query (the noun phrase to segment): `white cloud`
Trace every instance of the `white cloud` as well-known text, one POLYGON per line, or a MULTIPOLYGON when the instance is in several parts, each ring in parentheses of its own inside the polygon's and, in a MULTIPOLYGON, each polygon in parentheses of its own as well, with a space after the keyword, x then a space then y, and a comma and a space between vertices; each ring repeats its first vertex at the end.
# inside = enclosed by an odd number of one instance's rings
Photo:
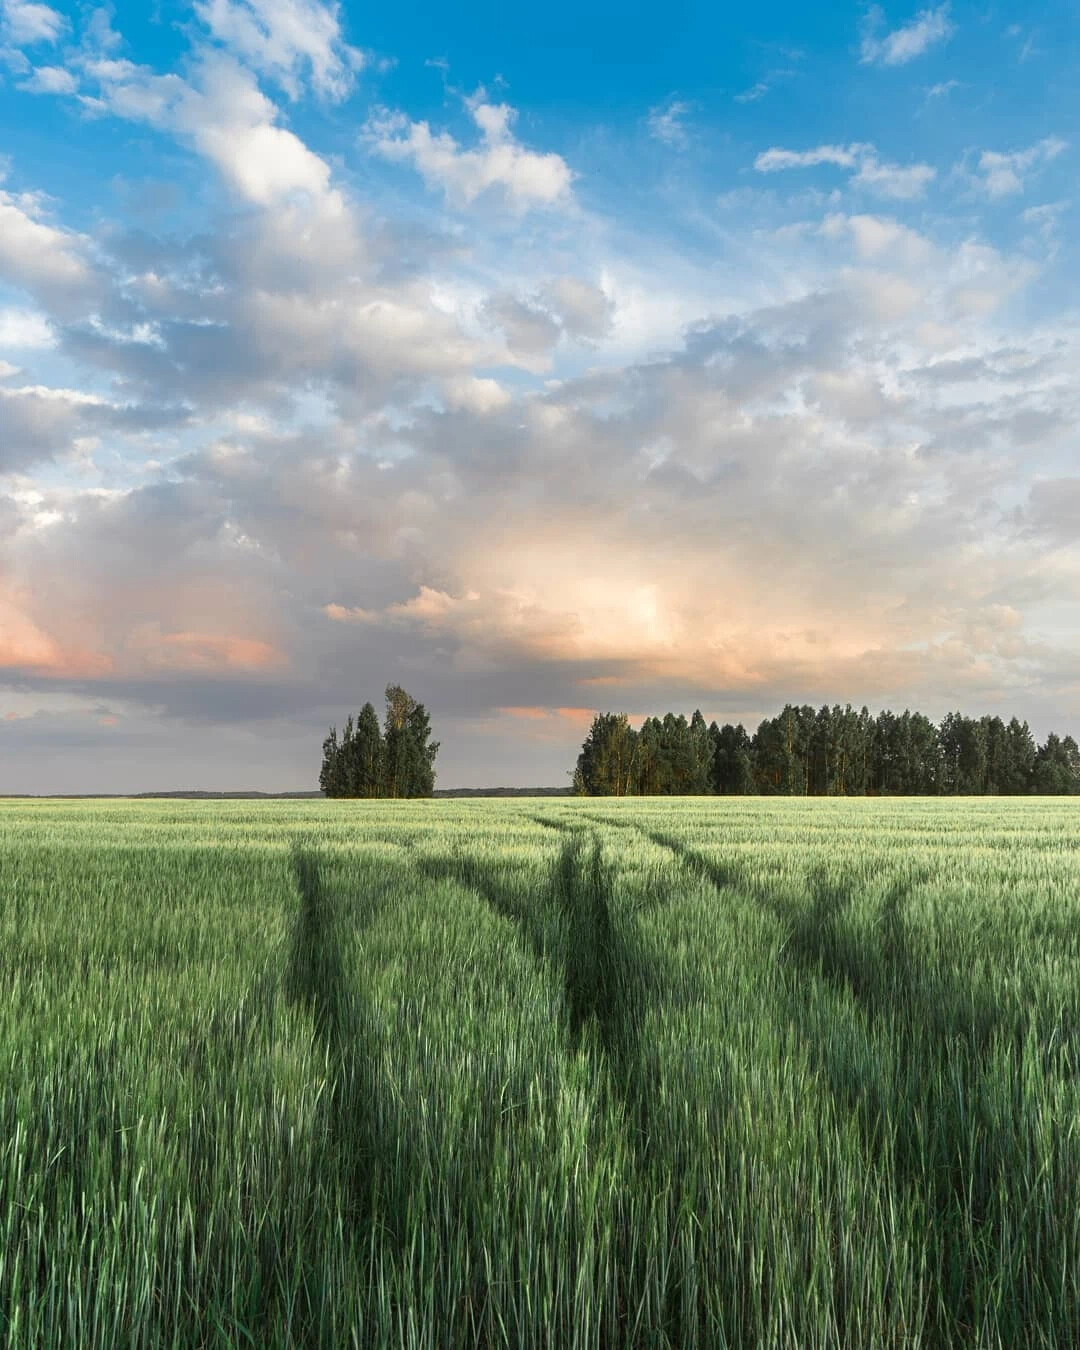
POLYGON ((235 85, 227 90, 219 83, 211 93, 191 108, 187 120, 198 148, 218 166, 224 176, 245 199, 268 207, 299 191, 317 199, 328 194, 331 168, 292 132, 273 123, 270 105, 261 108, 255 89, 235 85))
MULTIPOLYGON (((793 65, 789 65, 769 70, 750 87, 734 95, 734 101, 742 104, 757 102, 768 94, 778 83, 794 76, 797 72, 793 65)), ((790 62, 797 63, 803 59, 804 53, 796 49, 781 49, 781 54, 790 62)))
POLYGON ((858 171, 851 180, 853 186, 862 187, 883 197, 899 200, 909 200, 922 197, 928 185, 936 177, 936 170, 931 166, 924 164, 903 165, 881 162, 872 154, 867 154, 860 162, 858 171))
POLYGON ((937 83, 927 88, 926 93, 926 100, 931 100, 946 96, 954 89, 960 87, 960 82, 955 79, 950 79, 945 81, 937 83))
POLYGON ((512 395, 494 379, 486 377, 460 376, 445 381, 443 387, 447 404, 451 409, 460 410, 479 416, 502 410, 511 404, 512 395))
POLYGON ((1025 63, 1033 57, 1044 54, 1044 49, 1037 45, 1037 30, 1026 32, 1020 24, 1013 23, 1005 29, 1005 36, 1020 44, 1017 57, 1018 63, 1025 63))
POLYGON ((78 82, 73 74, 65 68, 56 66, 36 67, 30 76, 19 83, 18 88, 23 91, 37 94, 68 95, 75 93, 78 88, 78 82))
MULTIPOLYGON (((991 317, 1009 298, 1039 275, 1039 265, 1023 255, 1008 256, 975 238, 967 238, 949 252, 934 244, 929 238, 891 218, 865 214, 853 215, 833 214, 826 217, 818 231, 823 239, 852 244, 857 268, 848 274, 847 285, 860 296, 859 303, 885 325, 901 319, 913 321, 918 314, 928 334, 938 324, 946 347, 959 343, 956 326, 991 317)), ((918 345, 937 346, 939 340, 917 336, 918 345)))
POLYGON ((615 316, 615 300, 602 288, 575 276, 562 276, 544 281, 533 294, 523 297, 506 290, 493 292, 479 308, 478 314, 485 323, 502 331, 509 351, 524 368, 537 372, 549 369, 551 351, 562 338, 591 344, 610 336, 615 316))
POLYGON ((832 214, 825 217, 820 227, 820 233, 825 239, 850 238, 859 259, 877 264, 885 259, 905 273, 925 276, 926 270, 938 257, 937 251, 926 237, 890 218, 863 214, 852 215, 832 214))
POLYGON ((38 311, 14 308, 0 309, 0 349, 9 350, 45 349, 55 345, 55 334, 46 316, 38 311))
POLYGON ((107 401, 99 395, 76 389, 38 385, 28 385, 3 391, 3 398, 32 398, 47 404, 56 404, 74 407, 85 406, 109 406, 107 401))
POLYGON ((77 390, 37 385, 10 386, 0 384, 0 474, 22 469, 36 461, 48 459, 73 448, 79 433, 85 429, 87 415, 109 415, 110 405, 98 396, 77 390))
POLYGON ((962 318, 989 315, 996 311, 1004 301, 1027 285, 1039 275, 1040 268, 1033 260, 1021 257, 1006 257, 994 248, 975 239, 966 239, 956 250, 950 264, 946 302, 951 316, 962 318))
POLYGON ((692 104, 672 98, 667 103, 651 108, 646 123, 650 134, 653 138, 671 146, 682 149, 688 145, 689 140, 685 124, 686 119, 692 111, 692 104))
POLYGON ((42 201, 33 194, 15 194, 0 189, 0 275, 13 284, 31 291, 48 295, 53 304, 63 305, 65 295, 86 290, 91 280, 91 274, 84 257, 85 241, 70 232, 46 223, 42 201))
POLYGON ((196 13, 215 38, 258 72, 276 80, 294 100, 299 94, 304 70, 309 71, 312 85, 320 97, 343 99, 353 88, 354 74, 363 64, 363 55, 342 40, 339 5, 310 0, 196 0, 196 13))
POLYGON ((1067 141, 1051 136, 1043 139, 1025 150, 1012 152, 983 151, 979 158, 977 168, 972 178, 974 184, 991 198, 996 199, 1019 193, 1024 190, 1026 176, 1059 156, 1067 147, 1067 141))
POLYGON ((333 213, 341 210, 340 196, 330 188, 331 167, 291 131, 278 125, 279 110, 259 89, 252 74, 226 55, 206 56, 197 70, 197 83, 192 84, 174 75, 161 76, 125 61, 100 60, 88 63, 87 72, 101 83, 101 101, 113 114, 150 124, 189 138, 198 150, 216 165, 228 184, 247 201, 263 206, 279 206, 297 192, 317 201, 333 213))
POLYGON ((504 332, 510 350, 533 368, 545 369, 547 365, 547 354, 559 339, 561 330, 558 321, 541 305, 520 299, 508 292, 498 292, 490 297, 483 307, 483 318, 504 332))
MULTIPOLYGON (((295 380, 311 379, 310 399, 321 400, 328 377, 350 416, 362 417, 392 396, 408 399, 449 379, 450 402, 495 408, 501 400, 497 385, 468 382, 475 364, 504 365, 509 359, 506 344, 490 336, 465 336, 461 315, 438 306, 434 287, 423 276, 379 274, 398 271, 393 241, 364 239, 361 216, 332 182, 330 166, 276 122, 277 110, 256 85, 253 74, 220 52, 194 64, 189 78, 157 73, 126 61, 98 59, 85 64, 86 78, 100 90, 103 109, 172 134, 208 158, 242 200, 268 209, 233 217, 228 229, 190 250, 178 244, 162 245, 160 260, 146 257, 140 244, 134 265, 124 260, 122 293, 105 297, 108 308, 85 304, 63 336, 66 353, 118 374, 133 397, 181 408, 194 401, 208 414, 233 411, 248 398, 256 409, 271 405, 275 425, 299 388, 295 380)), ((33 217, 30 198, 8 234, 0 195, 0 273, 15 242, 21 249, 10 270, 20 285, 77 242, 33 217)))
POLYGON ((86 16, 83 25, 83 38, 86 49, 101 53, 112 51, 123 44, 123 36, 112 27, 113 10, 111 6, 99 5, 86 16))
POLYGON ((754 167, 757 171, 766 173, 795 168, 810 167, 827 164, 850 168, 856 165, 858 155, 865 148, 859 145, 852 145, 847 147, 825 144, 806 151, 794 151, 773 147, 759 154, 754 161, 754 167))
POLYGON ((588 340, 599 340, 607 336, 612 330, 615 308, 614 299, 604 289, 576 277, 563 276, 546 283, 540 292, 549 310, 558 320, 566 333, 572 337, 588 340))
POLYGON ((1026 209, 1021 214, 1021 219, 1033 232, 1037 239, 1055 254, 1057 249, 1057 237, 1061 216, 1068 208, 1069 203, 1065 201, 1040 204, 1026 209))
POLYGON ((925 164, 901 165, 880 161, 873 144, 853 143, 846 146, 826 144, 804 151, 795 151, 774 147, 758 155, 754 162, 755 170, 766 173, 825 165, 857 170, 849 181, 853 186, 865 189, 879 196, 899 200, 920 198, 937 173, 933 167, 925 164))
POLYGON ((30 45, 38 43, 54 43, 64 31, 67 21, 60 13, 45 4, 33 3, 29 0, 0 0, 0 29, 7 40, 16 45, 30 45))
POLYGON ((1065 200, 1053 203, 1045 203, 1025 209, 1021 214, 1021 219, 1026 223, 1031 224, 1041 229, 1051 225, 1056 225, 1062 212, 1069 206, 1065 200))
POLYGON ((944 4, 936 9, 922 11, 909 23, 880 37, 876 34, 885 18, 880 6, 873 6, 867 16, 866 27, 860 49, 860 58, 863 63, 892 66, 904 64, 920 56, 932 46, 948 39, 955 30, 955 25, 949 20, 949 4, 944 4))
POLYGON ((478 148, 465 149, 448 133, 433 133, 427 121, 413 122, 401 114, 381 114, 368 122, 364 135, 374 150, 386 160, 411 162, 429 186, 440 188, 451 201, 466 207, 491 190, 501 191, 508 205, 518 210, 557 205, 569 199, 574 174, 558 153, 539 153, 524 148, 511 132, 517 111, 504 104, 490 104, 482 89, 466 101, 466 106, 482 138, 478 148))

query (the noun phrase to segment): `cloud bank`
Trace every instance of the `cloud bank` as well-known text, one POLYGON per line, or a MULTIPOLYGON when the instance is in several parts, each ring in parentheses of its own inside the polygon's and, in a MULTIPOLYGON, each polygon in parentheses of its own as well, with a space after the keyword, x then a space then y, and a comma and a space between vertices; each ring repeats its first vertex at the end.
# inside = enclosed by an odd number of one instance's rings
MULTIPOLYGON (((977 223, 945 228, 940 193, 1005 203, 1068 150, 1050 131, 1025 149, 974 151, 964 168, 887 155, 867 139, 747 147, 739 171, 771 184, 798 170, 835 174, 830 193, 747 194, 745 216, 706 257, 659 229, 643 242, 603 200, 567 148, 547 149, 515 106, 482 90, 447 104, 447 128, 368 98, 353 134, 321 147, 302 127, 311 107, 333 111, 360 97, 368 61, 347 38, 340 9, 308 0, 205 0, 185 59, 167 72, 131 58, 99 28, 81 33, 64 66, 37 66, 25 90, 169 148, 202 194, 146 223, 75 211, 32 185, 33 165, 13 164, 0 194, 0 663, 13 787, 95 785, 53 780, 61 746, 93 744, 102 787, 168 787, 137 775, 148 753, 196 770, 191 747, 205 754, 200 786, 234 786, 245 745, 265 787, 304 786, 323 727, 397 678, 427 702, 445 745, 443 774, 460 783, 559 780, 593 708, 702 707, 709 716, 753 717, 791 698, 1041 714, 1080 713, 1074 617, 1080 564, 1073 434, 1078 415, 1076 320, 1066 311, 1024 312, 1025 299, 1050 273, 1058 209, 1026 221, 1030 238, 992 241, 977 223)), ((953 32, 944 7, 862 45, 864 63, 901 66, 953 32)), ((5 39, 29 47, 64 37, 53 10, 7 1, 5 39)), ((638 134, 682 147, 687 104, 672 101, 637 115, 638 134)))

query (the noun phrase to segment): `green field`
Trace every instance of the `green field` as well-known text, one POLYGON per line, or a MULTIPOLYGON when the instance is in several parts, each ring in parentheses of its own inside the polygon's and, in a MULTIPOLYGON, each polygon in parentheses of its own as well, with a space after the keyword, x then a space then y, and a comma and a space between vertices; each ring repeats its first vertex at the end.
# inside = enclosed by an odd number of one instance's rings
POLYGON ((1080 807, 1067 800, 739 800, 0 804, 0 1344, 15 1346, 565 1346, 1080 1346, 1080 807))

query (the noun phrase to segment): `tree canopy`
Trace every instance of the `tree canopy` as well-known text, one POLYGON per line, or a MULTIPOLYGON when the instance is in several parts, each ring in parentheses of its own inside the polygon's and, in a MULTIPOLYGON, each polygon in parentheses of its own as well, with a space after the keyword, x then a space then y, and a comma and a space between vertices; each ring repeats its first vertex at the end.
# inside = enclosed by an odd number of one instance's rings
POLYGON ((639 730, 631 727, 626 713, 603 713, 594 718, 574 770, 574 790, 581 795, 608 796, 707 794, 821 795, 961 795, 1080 794, 1080 749, 1073 737, 1051 734, 1038 746, 1027 724, 1013 717, 1006 725, 999 716, 969 717, 957 712, 947 714, 937 726, 923 713, 882 711, 874 717, 865 706, 856 712, 850 705, 788 706, 775 717, 763 720, 752 737, 741 724, 707 725, 701 713, 646 718, 639 730))
POLYGON ((385 689, 385 720, 381 729, 373 703, 366 702, 354 721, 351 715, 346 719, 340 740, 336 727, 332 727, 323 743, 323 758, 318 785, 328 797, 374 798, 379 797, 406 798, 432 796, 435 778, 434 764, 439 748, 439 742, 432 742, 430 718, 423 704, 416 701, 400 686, 392 684, 385 689))

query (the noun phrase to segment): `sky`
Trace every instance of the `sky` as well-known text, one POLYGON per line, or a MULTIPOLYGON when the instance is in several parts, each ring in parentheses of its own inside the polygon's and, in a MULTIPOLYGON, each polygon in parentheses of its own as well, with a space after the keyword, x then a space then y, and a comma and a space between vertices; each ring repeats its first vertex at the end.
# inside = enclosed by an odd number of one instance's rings
POLYGON ((317 0, 145 0, 108 6, 0 0, 0 792, 118 792, 191 788, 277 791, 315 788, 325 730, 396 681, 427 705, 439 741, 438 786, 563 786, 594 713, 681 711, 754 726, 787 702, 1019 715, 1040 735, 1080 731, 1080 260, 1076 215, 1080 26, 1073 4, 809 5, 399 3, 375 8, 317 0))

